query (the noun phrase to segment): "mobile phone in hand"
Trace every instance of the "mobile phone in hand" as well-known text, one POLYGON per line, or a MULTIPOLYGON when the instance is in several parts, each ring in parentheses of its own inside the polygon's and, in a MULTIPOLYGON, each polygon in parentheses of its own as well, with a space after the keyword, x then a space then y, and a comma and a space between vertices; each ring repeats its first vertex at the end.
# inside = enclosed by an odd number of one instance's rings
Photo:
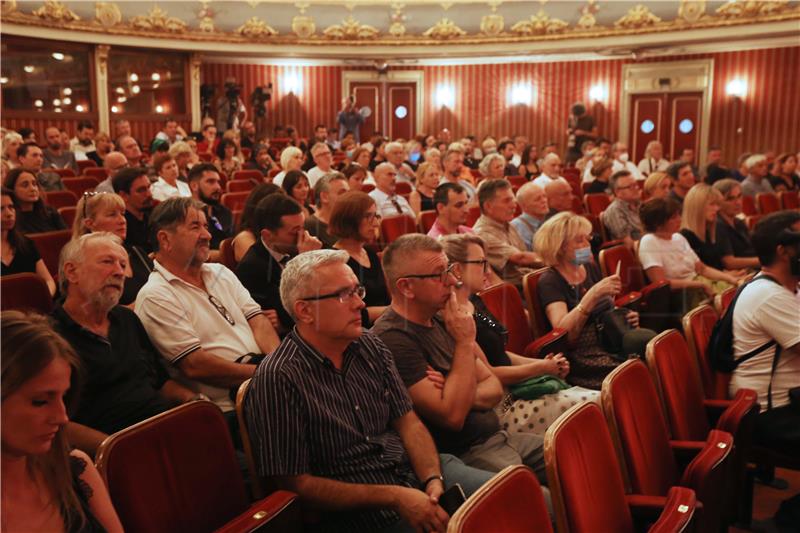
POLYGON ((451 517, 466 500, 465 494, 460 484, 455 484, 445 491, 439 498, 439 504, 451 517))

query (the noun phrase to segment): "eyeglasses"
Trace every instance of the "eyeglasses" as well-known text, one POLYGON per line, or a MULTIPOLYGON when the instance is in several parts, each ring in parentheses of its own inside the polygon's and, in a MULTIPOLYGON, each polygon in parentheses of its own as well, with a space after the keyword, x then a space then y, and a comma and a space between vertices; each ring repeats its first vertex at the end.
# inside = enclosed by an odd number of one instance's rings
POLYGON ((368 221, 371 222, 375 220, 379 221, 380 222, 382 218, 380 214, 378 213, 366 213, 363 218, 368 221))
POLYGON ((209 294, 208 297, 210 302, 216 309, 225 319, 231 326, 235 326, 235 320, 223 304, 218 301, 213 295, 209 294))
POLYGON ((620 191, 630 189, 637 186, 636 184, 630 184, 632 185, 622 186, 618 186, 616 189, 616 191, 620 191))
POLYGON ((106 194, 105 191, 87 191, 83 193, 83 216, 84 220, 87 219, 87 206, 90 198, 97 195, 106 194))
POLYGON ((350 300, 356 295, 362 301, 366 294, 366 289, 363 285, 359 284, 353 287, 340 290, 336 292, 332 293, 301 298, 301 300, 308 301, 316 301, 326 299, 337 298, 340 303, 345 303, 350 300))
POLYGON ((446 283, 449 276, 453 274, 453 270, 457 264, 453 263, 448 265, 446 269, 440 273, 428 274, 411 274, 400 277, 402 278, 425 279, 438 279, 442 284, 446 283))
POLYGON ((478 264, 482 266, 483 273, 488 271, 488 260, 484 258, 485 259, 475 260, 470 260, 460 261, 460 263, 465 264, 478 264))

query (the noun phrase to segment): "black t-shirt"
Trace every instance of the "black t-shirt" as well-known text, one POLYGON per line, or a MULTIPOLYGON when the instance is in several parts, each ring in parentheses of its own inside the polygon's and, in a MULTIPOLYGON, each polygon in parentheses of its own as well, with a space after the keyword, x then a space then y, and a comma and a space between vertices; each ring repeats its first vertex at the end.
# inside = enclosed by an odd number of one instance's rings
MULTIPOLYGON (((441 318, 435 316, 432 327, 411 323, 389 307, 376 322, 371 332, 381 338, 393 354, 398 372, 406 387, 410 387, 423 379, 427 379, 426 370, 429 365, 446 376, 450 373, 455 344, 454 339, 449 335, 441 318)), ((484 442, 500 429, 498 417, 493 410, 481 411, 474 409, 467 414, 461 431, 452 431, 425 420, 427 426, 435 442, 440 453, 462 454, 471 447, 484 442)))
POLYGON ((391 300, 388 293, 380 260, 375 252, 367 248, 366 249, 370 263, 370 267, 366 268, 351 257, 347 263, 358 278, 360 282, 366 289, 366 293, 364 301, 368 307, 389 305, 391 300))
POLYGON ((210 207, 210 216, 208 216, 208 229, 211 235, 211 249, 219 249, 221 241, 232 236, 233 230, 233 219, 231 211, 226 207, 220 204, 212 204, 210 207))
MULTIPOLYGON (((587 114, 585 114, 577 119, 575 129, 579 129, 587 131, 590 131, 594 128, 595 124, 593 117, 587 114)), ((575 136, 575 151, 580 151, 583 142, 594 139, 590 136, 575 136)))
POLYGON ((122 295, 119 302, 122 305, 128 305, 134 302, 138 293, 147 282, 150 274, 153 270, 154 266, 152 259, 140 248, 126 245, 125 247, 128 254, 132 272, 132 277, 126 278, 122 295))
POLYGON ((586 190, 586 194, 590 194, 607 193, 607 190, 611 188, 609 182, 603 182, 597 179, 596 179, 590 183, 586 190))
POLYGON ((756 254, 751 241, 748 229, 745 223, 739 219, 735 217, 733 226, 729 225, 724 219, 718 216, 716 227, 716 241, 720 250, 721 257, 729 256, 740 257, 755 257, 756 254))
POLYGON ((41 258, 36 247, 32 241, 26 237, 19 235, 21 242, 16 248, 13 259, 10 264, 6 265, 5 263, 0 262, 0 276, 23 273, 36 273, 36 264, 41 258))
MULTIPOLYGON (((542 274, 537 287, 537 291, 539 302, 544 311, 549 304, 556 302, 565 302, 568 310, 572 310, 581 300, 589 289, 603 278, 598 266, 594 263, 585 265, 586 277, 580 285, 571 285, 556 269, 552 268, 542 274)), ((610 297, 600 302, 590 312, 589 321, 593 321, 602 313, 613 308, 613 302, 610 297)), ((545 315, 549 328, 553 327, 545 315)))
POLYGON ((776 192, 785 191, 796 191, 800 190, 800 178, 796 175, 792 175, 792 184, 790 187, 785 180, 779 176, 769 175, 766 177, 776 192))
POLYGON ((136 246, 148 253, 152 252, 152 247, 149 241, 149 219, 150 211, 143 211, 143 218, 141 221, 130 212, 126 210, 125 215, 127 226, 126 237, 125 242, 126 246, 136 246))
POLYGON ((706 236, 706 240, 702 242, 695 233, 685 228, 679 231, 684 236, 700 259, 706 265, 719 270, 723 269, 722 259, 723 254, 718 242, 711 242, 709 233, 706 236))
POLYGON ((63 219, 53 207, 45 205, 41 210, 34 209, 31 211, 23 211, 19 209, 16 212, 16 226, 19 231, 24 234, 47 232, 68 229, 63 219))
POLYGON ((169 409, 172 405, 157 392, 169 378, 161 363, 161 358, 153 346, 143 326, 134 312, 123 306, 114 307, 109 314, 110 324, 108 338, 104 338, 78 325, 59 304, 53 313, 55 328, 74 348, 80 359, 80 389, 79 402, 71 419, 76 422, 109 434, 118 431, 169 409))
POLYGON ((505 346, 508 335, 508 331, 503 324, 500 323, 488 309, 483 301, 476 295, 469 297, 474 307, 473 317, 476 325, 476 341, 486 356, 492 367, 503 366, 511 366, 512 363, 506 351, 505 346))

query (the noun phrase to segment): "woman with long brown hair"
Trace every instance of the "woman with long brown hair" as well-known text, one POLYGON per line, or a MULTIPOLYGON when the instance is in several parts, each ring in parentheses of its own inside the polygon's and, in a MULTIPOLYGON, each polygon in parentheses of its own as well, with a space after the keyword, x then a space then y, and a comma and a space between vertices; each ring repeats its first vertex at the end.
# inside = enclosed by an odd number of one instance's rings
POLYGON ((70 403, 72 383, 76 380, 78 359, 70 345, 52 330, 44 317, 12 311, 2 313, 2 445, 2 532, 49 532, 56 531, 88 533, 105 531, 115 533, 123 530, 101 477, 86 454, 76 450, 70 451, 64 429, 68 421, 66 404, 70 403))

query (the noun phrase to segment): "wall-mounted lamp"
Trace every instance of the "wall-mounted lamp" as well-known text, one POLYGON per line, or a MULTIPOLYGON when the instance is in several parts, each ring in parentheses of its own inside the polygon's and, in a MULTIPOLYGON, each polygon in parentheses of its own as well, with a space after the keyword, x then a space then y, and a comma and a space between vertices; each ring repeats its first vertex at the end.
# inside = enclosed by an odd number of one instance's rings
POLYGON ((747 83, 745 80, 736 78, 729 81, 726 87, 726 93, 727 95, 739 98, 744 98, 747 93, 747 83))
POLYGON ((164 108, 163 106, 159 104, 160 105, 156 105, 155 110, 158 113, 162 113, 164 112, 164 108))
POLYGON ((454 108, 455 100, 455 92, 453 87, 449 85, 438 85, 436 92, 436 101, 437 107, 443 108, 446 107, 451 109, 454 108))
POLYGON ((530 105, 533 103, 534 91, 533 87, 528 83, 519 83, 512 85, 508 92, 508 101, 510 105, 530 105))
POLYGON ((608 94, 607 86, 600 84, 598 84, 591 87, 589 91, 589 97, 592 102, 606 102, 608 94))
POLYGON ((282 78, 284 92, 298 94, 302 93, 303 83, 301 74, 294 72, 289 72, 284 74, 282 78))

